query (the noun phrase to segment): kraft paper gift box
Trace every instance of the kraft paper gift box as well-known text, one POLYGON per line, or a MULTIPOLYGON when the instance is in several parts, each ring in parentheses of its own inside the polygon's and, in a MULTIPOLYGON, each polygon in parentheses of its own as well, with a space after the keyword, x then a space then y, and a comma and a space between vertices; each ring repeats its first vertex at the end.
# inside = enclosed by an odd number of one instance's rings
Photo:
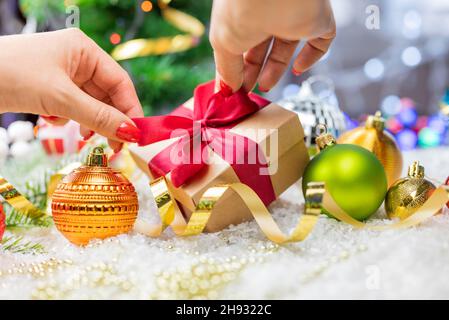
MULTIPOLYGON (((276 198, 289 187, 302 177, 305 168, 309 160, 309 156, 304 141, 304 131, 296 114, 283 108, 275 103, 273 102, 228 130, 234 133, 245 136, 251 130, 256 130, 257 134, 247 136, 257 143, 266 156, 269 169, 275 172, 270 176, 276 198)), ((170 173, 166 175, 168 186, 187 220, 194 210, 203 193, 209 188, 218 184, 239 182, 239 179, 231 166, 217 154, 211 152, 210 164, 179 188, 175 188, 170 180, 170 173)), ((223 229, 230 225, 234 225, 253 219, 252 215, 238 195, 229 189, 217 203, 205 230, 207 232, 215 232, 223 229)), ((138 167, 152 179, 156 178, 149 168, 148 164, 153 157, 177 139, 170 139, 141 147, 134 145, 129 146, 129 150, 138 167)), ((183 105, 188 108, 193 110, 193 98, 183 105)))

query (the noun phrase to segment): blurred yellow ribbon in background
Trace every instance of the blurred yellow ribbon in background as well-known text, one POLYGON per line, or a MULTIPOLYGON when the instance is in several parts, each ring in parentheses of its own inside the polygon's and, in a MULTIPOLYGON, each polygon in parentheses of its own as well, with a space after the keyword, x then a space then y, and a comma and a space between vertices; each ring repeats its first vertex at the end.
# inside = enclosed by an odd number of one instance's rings
POLYGON ((158 5, 161 11, 163 17, 167 22, 181 31, 186 32, 186 34, 180 34, 173 36, 143 39, 133 39, 116 46, 110 55, 116 60, 120 61, 132 58, 166 54, 185 51, 198 45, 201 37, 205 32, 205 26, 196 18, 188 14, 167 6, 172 0, 159 0, 158 5))

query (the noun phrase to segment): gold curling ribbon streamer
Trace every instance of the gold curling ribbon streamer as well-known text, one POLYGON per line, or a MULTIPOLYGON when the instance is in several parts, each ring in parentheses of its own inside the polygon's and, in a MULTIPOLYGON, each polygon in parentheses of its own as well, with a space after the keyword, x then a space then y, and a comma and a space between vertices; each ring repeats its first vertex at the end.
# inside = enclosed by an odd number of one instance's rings
POLYGON ((268 210, 256 193, 249 187, 242 183, 235 183, 215 186, 208 189, 202 196, 195 210, 192 214, 190 219, 187 224, 183 216, 170 192, 164 176, 150 183, 151 191, 155 199, 161 221, 160 225, 152 225, 141 220, 136 223, 136 230, 149 236, 155 237, 160 236, 163 231, 169 226, 171 226, 176 235, 183 236, 197 235, 203 232, 217 202, 228 190, 232 190, 240 196, 252 214, 261 229, 268 239, 276 243, 281 243, 301 241, 305 239, 313 229, 321 212, 321 204, 323 200, 324 191, 323 184, 319 183, 310 183, 306 193, 306 202, 304 214, 303 214, 292 233, 288 236, 281 231, 268 210))
POLYGON ((170 37, 162 37, 151 39, 136 39, 117 45, 112 52, 111 55, 117 61, 153 55, 159 55, 185 51, 198 45, 199 39, 205 32, 205 27, 199 20, 192 16, 168 6, 171 1, 167 0, 163 1, 159 0, 158 5, 161 10, 163 18, 169 23, 180 30, 185 32, 188 34, 181 34, 170 37))
POLYGON ((415 226, 438 213, 449 199, 449 187, 443 185, 436 189, 432 195, 416 213, 406 219, 390 225, 369 225, 354 219, 338 206, 322 182, 310 182, 306 191, 304 212, 290 236, 285 235, 280 229, 263 203, 254 191, 246 185, 241 183, 228 184, 211 187, 204 193, 190 219, 187 224, 172 195, 163 176, 150 183, 151 191, 155 199, 161 221, 159 225, 153 225, 141 220, 136 221, 136 231, 154 237, 159 236, 170 225, 177 236, 199 235, 204 230, 217 202, 227 190, 232 190, 240 196, 252 214, 262 231, 268 239, 278 244, 290 242, 296 242, 304 240, 313 229, 323 208, 330 212, 339 220, 361 229, 380 230, 399 229, 415 226))
POLYGON ((357 228, 361 228, 373 230, 384 230, 405 228, 418 225, 439 212, 444 205, 449 201, 449 187, 443 185, 439 187, 433 192, 431 196, 417 212, 405 219, 390 225, 368 225, 353 218, 342 209, 338 205, 331 196, 328 190, 326 190, 323 183, 321 191, 324 191, 322 206, 336 218, 357 228))
POLYGON ((16 210, 22 212, 28 216, 32 218, 36 218, 48 215, 51 196, 56 188, 57 185, 63 177, 81 165, 82 164, 78 162, 74 162, 69 164, 61 169, 51 176, 49 181, 47 185, 47 193, 48 203, 47 212, 42 211, 33 204, 12 185, 7 179, 0 175, 0 194, 8 204, 16 210))
MULTIPOLYGON (((67 165, 61 169, 51 176, 48 183, 47 184, 47 198, 50 200, 51 197, 56 189, 56 188, 58 184, 63 178, 74 170, 81 166, 83 164, 80 162, 74 162, 67 165)), ((48 203, 50 202, 49 200, 48 203)))
POLYGON ((32 218, 43 217, 41 216, 46 215, 46 213, 39 209, 34 205, 24 196, 10 183, 2 176, 0 174, 0 194, 9 205, 10 205, 15 209, 26 214, 28 216, 32 218))

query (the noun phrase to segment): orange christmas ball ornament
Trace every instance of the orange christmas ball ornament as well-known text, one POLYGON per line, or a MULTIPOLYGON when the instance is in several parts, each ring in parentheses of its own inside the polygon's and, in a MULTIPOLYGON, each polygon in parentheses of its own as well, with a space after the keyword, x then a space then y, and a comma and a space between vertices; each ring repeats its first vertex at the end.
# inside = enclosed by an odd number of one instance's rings
POLYGON ((96 147, 89 155, 85 165, 78 168, 64 178, 58 185, 52 197, 52 212, 54 221, 57 228, 68 240, 77 245, 85 245, 92 239, 102 239, 126 233, 132 229, 138 213, 138 199, 134 188, 127 178, 118 171, 108 167, 108 160, 102 148, 96 147))
POLYGON ((391 134, 384 130, 385 126, 385 120, 381 117, 381 113, 379 111, 374 115, 369 116, 364 126, 346 132, 339 137, 338 142, 340 144, 356 144, 374 153, 384 167, 387 177, 388 186, 390 186, 400 178, 403 165, 403 161, 401 152, 394 138, 391 134))

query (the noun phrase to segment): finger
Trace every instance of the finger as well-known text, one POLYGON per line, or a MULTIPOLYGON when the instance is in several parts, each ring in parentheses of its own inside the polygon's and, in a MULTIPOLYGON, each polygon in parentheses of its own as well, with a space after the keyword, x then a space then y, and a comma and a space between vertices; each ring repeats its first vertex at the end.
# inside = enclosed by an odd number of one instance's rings
POLYGON ((293 41, 275 38, 272 48, 265 65, 260 76, 259 83, 259 89, 264 92, 269 91, 279 80, 287 68, 289 64, 297 46, 300 41, 293 41))
POLYGON ((243 55, 234 54, 226 50, 227 49, 218 48, 214 50, 214 55, 217 71, 221 80, 230 87, 234 92, 240 89, 243 83, 243 72, 244 68, 243 59, 243 55))
POLYGON ((57 108, 58 115, 75 120, 83 126, 108 138, 122 142, 137 142, 140 137, 140 131, 136 128, 131 119, 119 110, 96 99, 86 93, 74 84, 70 82, 66 86, 66 94, 57 95, 65 98, 57 103, 65 108, 57 108))
POLYGON ((59 126, 63 126, 68 123, 69 120, 67 119, 55 116, 51 116, 41 115, 39 116, 48 123, 52 124, 53 125, 59 126))
POLYGON ((81 88, 84 91, 93 97, 98 100, 106 103, 105 100, 109 99, 109 97, 107 93, 95 84, 92 80, 88 80, 87 82, 83 84, 81 88))
POLYGON ((89 40, 86 45, 87 54, 84 54, 81 58, 74 76, 73 80, 79 87, 88 86, 90 92, 97 91, 97 95, 103 92, 112 100, 112 105, 122 112, 130 117, 143 117, 143 111, 133 84, 129 76, 125 70, 104 51, 93 42, 89 40))
POLYGON ((115 153, 117 153, 121 151, 123 146, 123 143, 119 142, 114 140, 108 139, 108 143, 111 148, 114 152, 115 153))
POLYGON ((255 86, 260 73, 264 64, 270 45, 272 41, 272 36, 255 47, 247 51, 244 55, 244 76, 243 85, 246 91, 249 92, 253 90, 255 86))
POLYGON ((331 32, 321 37, 309 40, 301 50, 298 55, 294 62, 293 67, 293 73, 298 75, 306 71, 322 57, 328 50, 332 42, 335 37, 335 32, 331 32))
POLYGON ((84 141, 86 141, 90 139, 90 138, 94 136, 95 132, 92 130, 86 127, 82 126, 80 126, 80 134, 83 138, 84 141))

